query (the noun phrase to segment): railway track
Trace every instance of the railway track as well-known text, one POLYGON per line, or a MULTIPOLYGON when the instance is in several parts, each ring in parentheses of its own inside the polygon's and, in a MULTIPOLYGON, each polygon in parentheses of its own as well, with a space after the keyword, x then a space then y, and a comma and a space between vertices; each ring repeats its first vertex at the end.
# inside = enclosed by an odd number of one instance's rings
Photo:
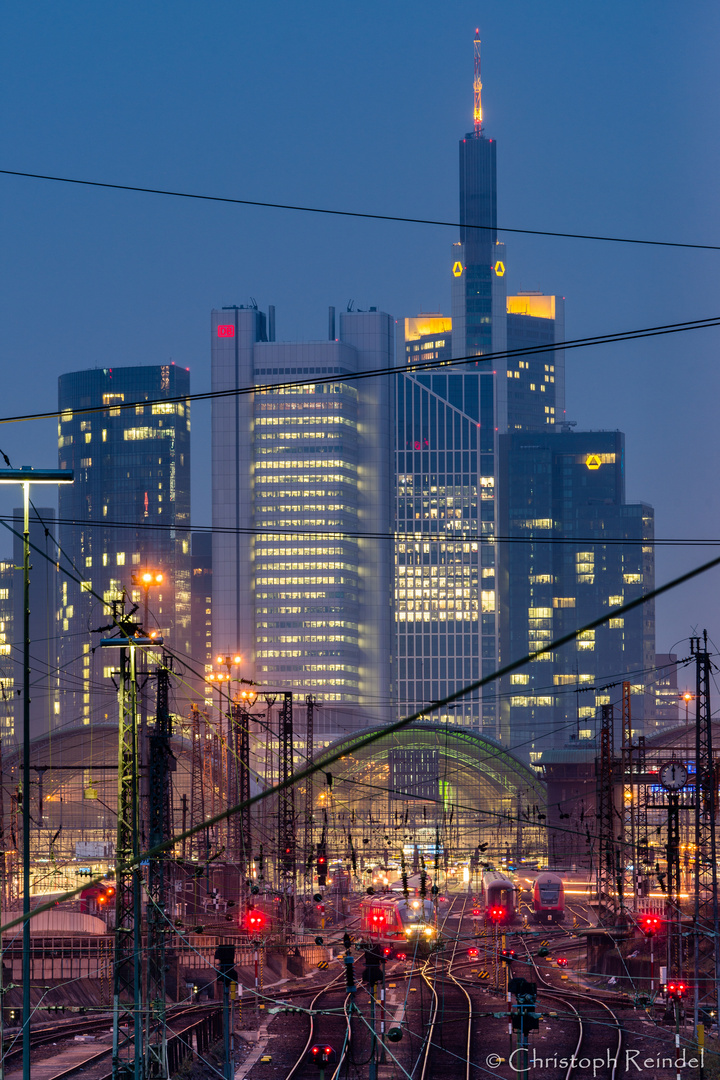
MULTIPOLYGON (((31 1066, 33 1076, 48 1080, 66 1080, 77 1073, 107 1061, 99 1072, 93 1072, 93 1080, 112 1080, 111 1057, 113 1048, 109 1043, 101 1046, 86 1044, 84 1053, 80 1045, 70 1061, 64 1061, 62 1051, 55 1057, 36 1062, 31 1066)), ((195 1006, 182 1008, 169 1016, 167 1036, 169 1057, 173 1056, 172 1051, 173 1043, 185 1041, 184 1036, 206 1022, 209 1017, 220 1013, 219 1006, 195 1006)), ((53 1037, 52 1029, 44 1029, 38 1033, 40 1038, 33 1039, 33 1048, 69 1038, 79 1033, 87 1034, 89 1029, 111 1031, 111 1018, 105 1017, 81 1025, 76 1023, 57 1026, 53 1037)), ((17 1068, 22 1058, 22 1048, 5 1053, 3 1061, 5 1080, 13 1080, 22 1077, 22 1068, 17 1068)))
POLYGON ((579 1064, 587 1060, 604 1062, 597 1069, 593 1066, 595 1076, 607 1076, 609 1080, 615 1080, 620 1067, 623 1042, 623 1030, 621 1021, 607 1002, 596 996, 578 991, 553 986, 540 970, 525 940, 521 939, 538 984, 538 998, 552 999, 560 1001, 574 1012, 579 1028, 579 1036, 563 1079, 572 1080, 573 1076, 585 1075, 588 1066, 579 1064), (617 1033, 616 1042, 612 1043, 607 1039, 608 1027, 608 1016, 611 1028, 617 1033), (583 1015, 573 1006, 571 998, 583 1002, 583 1015))

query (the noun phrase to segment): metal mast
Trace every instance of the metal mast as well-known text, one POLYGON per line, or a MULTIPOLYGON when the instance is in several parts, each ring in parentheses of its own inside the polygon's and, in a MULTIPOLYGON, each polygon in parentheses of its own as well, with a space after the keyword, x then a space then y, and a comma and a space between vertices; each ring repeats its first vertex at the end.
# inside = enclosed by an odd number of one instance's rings
MULTIPOLYGON (((146 1023, 145 1062, 145 1077, 165 1080, 169 1076, 167 1053, 166 1020, 166 941, 168 925, 169 880, 168 869, 169 851, 163 851, 150 858, 148 869, 146 1023)), ((155 726, 149 736, 149 845, 151 849, 162 844, 173 835, 170 779, 172 756, 170 745, 172 722, 169 706, 169 688, 172 657, 164 653, 162 663, 157 670, 157 701, 155 726)))
MULTIPOLYGON (((200 824, 205 820, 204 768, 205 748, 205 732, 201 725, 201 719, 203 715, 194 703, 191 707, 191 787, 190 810, 190 828, 200 824)), ((197 832, 191 839, 191 855, 200 863, 208 857, 209 840, 207 833, 197 832)))
MULTIPOLYGON (((312 883, 313 837, 314 791, 314 779, 312 775, 306 779, 305 794, 304 847, 305 873, 312 883)), ((308 763, 312 760, 314 748, 314 710, 317 703, 314 695, 310 694, 306 696, 306 755, 308 763)))
MULTIPOLYGON (((637 910, 637 884, 638 876, 635 843, 635 820, 633 770, 633 752, 631 706, 631 685, 629 681, 622 681, 622 742, 621 755, 622 777, 622 831, 621 836, 623 844, 619 872, 624 881, 627 867, 632 866, 630 877, 633 899, 632 904, 633 910, 637 910)), ((621 906, 624 902, 624 889, 620 896, 621 906)))
POLYGON ((101 647, 119 647, 120 667, 118 675, 119 739, 116 869, 116 910, 114 966, 112 1067, 113 1080, 141 1080, 143 1068, 142 991, 141 965, 142 949, 141 922, 142 918, 139 822, 138 818, 139 782, 137 647, 162 644, 162 639, 140 638, 138 626, 130 616, 124 614, 124 601, 113 601, 113 623, 120 631, 120 637, 101 640, 101 647))
POLYGON ((476 36, 474 42, 474 80, 473 84, 474 96, 474 106, 473 113, 475 137, 481 137, 482 133, 482 114, 481 93, 482 89, 481 74, 481 41, 479 38, 479 29, 476 29, 476 36))
POLYGON ((711 664, 707 644, 707 631, 703 631, 702 643, 699 637, 691 638, 691 652, 696 658, 696 764, 695 787, 695 850, 694 937, 695 1028, 699 1018, 699 996, 698 992, 700 951, 700 934, 714 937, 714 973, 716 992, 720 1005, 720 955, 716 835, 717 785, 716 767, 713 758, 710 688, 711 664))
MULTIPOLYGON (((286 918, 289 922, 291 904, 289 902, 290 886, 295 870, 295 853, 294 788, 288 785, 279 794, 278 816, 279 852, 279 861, 286 905, 286 918)), ((279 783, 287 783, 293 772, 293 694, 285 691, 279 717, 279 783)))
POLYGON ((600 758, 598 764, 597 809, 599 846, 597 870, 598 916, 601 923, 605 921, 606 906, 611 906, 614 912, 616 906, 617 872, 614 833, 613 767, 614 723, 614 709, 612 705, 602 705, 601 710, 601 733, 600 758))

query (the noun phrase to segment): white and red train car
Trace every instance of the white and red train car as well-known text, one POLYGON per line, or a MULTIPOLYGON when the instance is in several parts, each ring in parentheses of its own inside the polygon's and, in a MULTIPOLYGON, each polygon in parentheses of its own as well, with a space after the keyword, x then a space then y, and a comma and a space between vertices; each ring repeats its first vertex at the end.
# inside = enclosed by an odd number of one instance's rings
POLYGON ((360 903, 360 931, 363 938, 391 948, 396 956, 404 952, 409 956, 419 952, 426 952, 437 943, 436 912, 433 902, 425 898, 400 896, 389 894, 380 894, 365 897, 360 903))
POLYGON ((564 921, 565 915, 565 905, 563 880, 559 875, 542 870, 536 877, 533 892, 533 898, 534 918, 536 923, 551 923, 564 921))

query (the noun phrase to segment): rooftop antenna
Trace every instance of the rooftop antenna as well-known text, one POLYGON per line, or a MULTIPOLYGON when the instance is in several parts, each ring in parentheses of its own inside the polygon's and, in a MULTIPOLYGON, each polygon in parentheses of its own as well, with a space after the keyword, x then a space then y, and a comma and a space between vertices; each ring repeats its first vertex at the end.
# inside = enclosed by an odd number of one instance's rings
POLYGON ((475 137, 480 137, 482 134, 482 116, 481 93, 482 89, 481 74, 481 41, 479 37, 479 27, 476 31, 474 43, 474 80, 473 84, 474 94, 474 108, 473 112, 475 137))

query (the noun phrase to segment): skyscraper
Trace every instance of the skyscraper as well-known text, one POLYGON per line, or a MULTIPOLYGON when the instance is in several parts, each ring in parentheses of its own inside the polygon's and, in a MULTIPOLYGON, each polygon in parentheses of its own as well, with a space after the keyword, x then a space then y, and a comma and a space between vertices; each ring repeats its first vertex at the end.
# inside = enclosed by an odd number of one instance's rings
POLYGON ((242 674, 271 689, 317 694, 324 704, 314 725, 320 733, 338 734, 389 716, 391 708, 392 424, 392 379, 389 375, 355 381, 344 378, 357 372, 394 365, 394 325, 390 316, 376 310, 341 313, 337 339, 332 310, 329 340, 303 343, 277 342, 265 314, 253 308, 232 307, 212 312, 212 390, 259 389, 213 400, 213 651, 239 653, 244 659, 242 674))
MULTIPOLYGON (((506 349, 505 253, 497 238, 496 143, 484 134, 480 93, 480 41, 475 41, 475 100, 473 129, 459 142, 460 241, 453 245, 449 270, 452 284, 452 358, 470 358, 450 373, 405 374, 398 396, 397 437, 397 517, 398 537, 396 577, 398 646, 398 700, 401 711, 416 708, 495 670, 498 650, 495 601, 496 551, 497 435, 507 429, 507 366, 504 359, 472 359, 506 349)), ((496 693, 492 685, 482 695, 467 697, 440 719, 497 733, 496 693)), ((432 340, 408 319, 405 359, 409 363, 432 340)), ((447 349, 447 327, 438 315, 435 338, 447 349)))
POLYGON ((510 432, 547 430, 549 426, 565 423, 565 361, 563 349, 518 355, 523 348, 546 347, 565 340, 564 298, 535 292, 523 292, 507 297, 507 349, 515 353, 507 360, 507 427, 510 432))
MULTIPOLYGON (((505 479, 500 491, 499 533, 508 538, 498 585, 501 663, 513 661, 654 588, 653 508, 625 502, 625 440, 621 432, 578 432, 558 431, 506 435, 500 439, 501 471, 505 479)), ((620 699, 619 683, 630 681, 633 729, 643 735, 646 691, 655 665, 654 606, 651 602, 613 619, 558 650, 544 654, 501 681, 502 734, 518 753, 537 763, 544 751, 595 737, 598 707, 620 699)))
MULTIPOLYGON (((60 542, 64 560, 108 603, 122 595, 123 589, 139 606, 138 618, 143 621, 146 598, 150 627, 162 632, 170 646, 187 655, 190 651, 190 402, 162 401, 189 394, 189 372, 172 364, 79 371, 59 378, 59 467, 74 469, 75 483, 59 490, 60 542), (162 583, 147 589, 139 579, 144 569, 163 573, 162 583), (85 413, 81 410, 100 406, 101 412, 85 413), (137 403, 133 409, 118 408, 124 403, 137 403)), ((114 708, 115 689, 109 677, 111 666, 92 632, 109 623, 109 608, 70 578, 63 578, 61 602, 61 676, 64 692, 63 722, 88 722, 114 708)))

